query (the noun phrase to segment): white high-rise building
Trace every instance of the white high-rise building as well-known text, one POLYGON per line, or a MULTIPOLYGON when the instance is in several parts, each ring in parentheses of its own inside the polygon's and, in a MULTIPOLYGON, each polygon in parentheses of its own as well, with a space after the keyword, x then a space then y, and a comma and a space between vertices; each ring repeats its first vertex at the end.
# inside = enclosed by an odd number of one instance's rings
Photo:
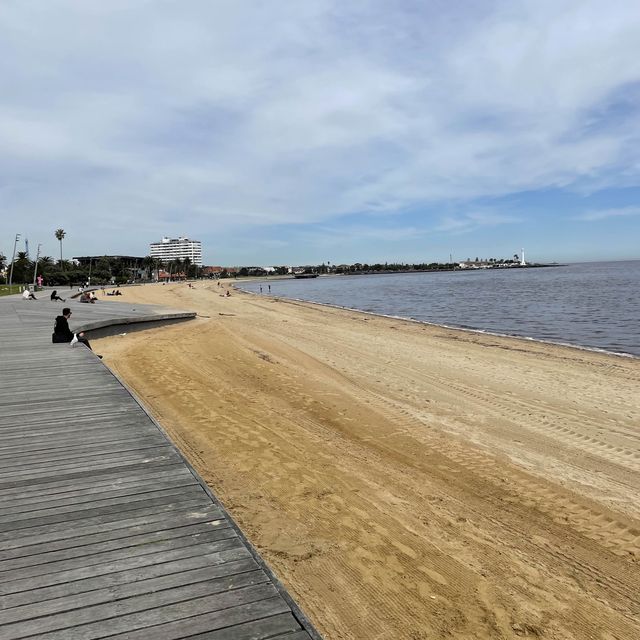
POLYGON ((164 236, 160 242, 154 242, 150 244, 150 253, 151 257, 164 261, 172 261, 178 259, 183 260, 188 257, 193 265, 202 266, 202 243, 196 240, 192 240, 186 237, 180 237, 176 239, 172 239, 164 236))

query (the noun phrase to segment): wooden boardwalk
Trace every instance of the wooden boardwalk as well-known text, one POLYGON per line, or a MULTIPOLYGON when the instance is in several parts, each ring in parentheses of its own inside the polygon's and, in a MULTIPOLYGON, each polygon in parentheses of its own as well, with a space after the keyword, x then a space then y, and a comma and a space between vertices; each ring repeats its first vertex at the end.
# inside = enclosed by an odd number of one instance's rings
POLYGON ((40 301, 24 301, 15 296, 0 298, 0 639, 64 640, 115 639, 307 640, 320 638, 214 497, 139 404, 93 353, 84 347, 50 343, 53 320, 64 305, 72 307, 71 327, 175 317, 172 311, 100 300, 99 304, 52 303, 45 294, 40 301))

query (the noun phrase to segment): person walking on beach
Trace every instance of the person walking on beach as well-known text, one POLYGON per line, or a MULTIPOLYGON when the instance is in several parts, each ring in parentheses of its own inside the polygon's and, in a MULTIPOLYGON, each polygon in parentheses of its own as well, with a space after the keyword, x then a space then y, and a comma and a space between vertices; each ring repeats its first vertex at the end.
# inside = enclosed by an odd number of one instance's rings
POLYGON ((71 343, 76 337, 78 342, 84 345, 91 350, 92 350, 89 340, 84 337, 84 332, 76 334, 70 330, 68 322, 69 319, 72 314, 70 308, 63 308, 62 315, 57 316, 55 320, 54 329, 52 336, 52 343, 71 343))
POLYGON ((61 298, 57 295, 57 290, 53 290, 51 294, 50 299, 52 301, 60 301, 64 302, 65 300, 61 298))

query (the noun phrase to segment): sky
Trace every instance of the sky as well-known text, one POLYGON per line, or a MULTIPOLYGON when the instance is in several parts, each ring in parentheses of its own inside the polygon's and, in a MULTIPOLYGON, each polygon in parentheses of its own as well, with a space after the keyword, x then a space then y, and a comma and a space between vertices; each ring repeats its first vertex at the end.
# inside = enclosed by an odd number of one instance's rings
POLYGON ((205 264, 230 266, 370 262, 427 262, 510 256, 524 247, 528 260, 565 262, 640 259, 640 11, 636 0, 397 0, 108 0, 0 0, 0 251, 10 258, 16 232, 28 240, 32 256, 40 243, 43 255, 60 256, 54 230, 65 229, 64 255, 147 255, 150 242, 179 235, 202 240, 205 264))

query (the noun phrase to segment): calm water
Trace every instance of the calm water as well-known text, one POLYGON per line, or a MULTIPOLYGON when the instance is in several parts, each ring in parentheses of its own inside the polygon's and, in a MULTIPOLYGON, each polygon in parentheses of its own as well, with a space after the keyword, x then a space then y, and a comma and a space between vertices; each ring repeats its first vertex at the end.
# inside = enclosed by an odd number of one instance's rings
MULTIPOLYGON (((640 356, 640 261, 588 263, 549 268, 470 271, 360 276, 343 276, 302 280, 269 280, 272 296, 295 298, 434 323, 569 344, 640 356)), ((241 284, 248 291, 259 292, 260 282, 241 284)), ((263 295, 268 295, 267 283, 262 283, 263 295)))

